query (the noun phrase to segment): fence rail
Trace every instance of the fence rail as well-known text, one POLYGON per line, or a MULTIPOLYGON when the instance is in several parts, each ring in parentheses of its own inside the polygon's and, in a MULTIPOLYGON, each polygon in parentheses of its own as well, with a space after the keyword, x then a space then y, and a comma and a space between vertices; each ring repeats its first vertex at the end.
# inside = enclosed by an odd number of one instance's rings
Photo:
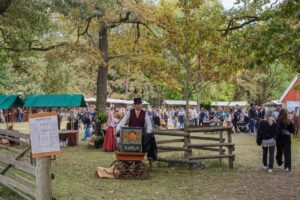
POLYGON ((232 153, 235 149, 235 145, 232 141, 232 136, 231 138, 232 131, 232 127, 200 127, 198 128, 188 128, 187 130, 179 129, 173 130, 175 131, 169 130, 164 131, 162 130, 158 130, 154 131, 154 135, 160 135, 168 137, 167 139, 157 140, 157 148, 159 153, 158 157, 158 161, 178 163, 195 164, 207 159, 219 159, 220 163, 224 159, 228 159, 229 163, 229 168, 233 169, 233 163, 235 159, 235 155, 232 153), (162 157, 161 154, 167 152, 184 152, 184 158, 174 158, 162 157), (193 151, 195 149, 213 152, 218 152, 218 154, 208 155, 193 155, 193 151), (191 135, 192 134, 196 134, 201 133, 211 134, 215 133, 220 137, 191 135), (170 139, 170 137, 184 137, 182 138, 170 139), (200 141, 203 143, 193 143, 196 141, 200 141), (176 146, 172 146, 170 145, 176 143, 176 146), (163 145, 167 143, 169 145, 163 145), (227 135, 227 139, 225 138, 227 135))
POLYGON ((35 199, 36 195, 36 167, 31 165, 29 161, 28 156, 30 159, 30 138, 29 134, 20 133, 16 131, 0 129, 0 139, 6 139, 11 142, 17 144, 23 144, 18 148, 1 144, 0 147, 0 184, 6 187, 19 195, 25 199, 35 199), (21 149, 24 145, 25 149, 21 149), (24 157, 28 159, 24 161, 24 157))

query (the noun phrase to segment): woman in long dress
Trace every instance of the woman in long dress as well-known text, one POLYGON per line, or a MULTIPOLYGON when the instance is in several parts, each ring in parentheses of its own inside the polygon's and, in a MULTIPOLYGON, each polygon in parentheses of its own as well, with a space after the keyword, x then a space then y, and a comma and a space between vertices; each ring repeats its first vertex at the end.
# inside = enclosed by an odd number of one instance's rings
POLYGON ((103 147, 104 150, 107 151, 114 151, 116 147, 116 140, 115 133, 115 129, 119 121, 117 117, 115 116, 119 113, 113 113, 115 112, 111 111, 108 113, 108 117, 107 126, 108 126, 104 140, 103 147))

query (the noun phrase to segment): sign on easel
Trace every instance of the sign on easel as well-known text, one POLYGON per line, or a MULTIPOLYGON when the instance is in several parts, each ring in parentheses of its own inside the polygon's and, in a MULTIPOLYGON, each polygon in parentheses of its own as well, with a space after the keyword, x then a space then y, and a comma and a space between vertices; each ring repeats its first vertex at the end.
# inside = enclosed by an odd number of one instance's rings
POLYGON ((57 112, 51 112, 47 113, 43 113, 33 114, 29 115, 30 133, 31 144, 32 150, 32 157, 35 158, 47 157, 51 156, 56 155, 58 154, 60 150, 59 139, 59 134, 58 125, 57 112))

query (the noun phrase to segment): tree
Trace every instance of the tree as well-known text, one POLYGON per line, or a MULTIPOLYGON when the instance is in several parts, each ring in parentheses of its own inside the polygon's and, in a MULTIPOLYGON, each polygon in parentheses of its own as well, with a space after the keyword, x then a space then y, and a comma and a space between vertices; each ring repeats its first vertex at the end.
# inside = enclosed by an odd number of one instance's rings
POLYGON ((97 110, 103 112, 106 110, 107 88, 107 80, 109 65, 109 61, 116 58, 122 57, 125 55, 109 55, 113 50, 109 51, 109 36, 113 34, 117 34, 120 30, 122 33, 122 26, 128 26, 128 24, 132 24, 136 26, 137 34, 137 38, 140 37, 140 31, 142 26, 146 27, 146 29, 150 29, 147 24, 149 19, 147 17, 152 16, 148 14, 150 9, 148 5, 139 1, 118 1, 116 0, 107 2, 105 1, 92 1, 86 4, 87 6, 85 7, 84 16, 80 16, 80 18, 85 18, 85 25, 82 29, 78 31, 80 36, 84 36, 90 39, 92 45, 96 48, 98 48, 101 54, 101 59, 102 61, 98 68, 97 83, 97 99, 96 106, 97 110), (90 27, 93 23, 94 29, 97 33, 98 39, 98 44, 95 43, 94 39, 93 34, 90 34, 90 27), (91 15, 87 15, 88 12, 91 15))
POLYGON ((221 77, 226 77, 227 73, 231 73, 229 67, 233 60, 228 49, 229 45, 221 35, 218 30, 224 23, 223 19, 224 17, 222 13, 223 9, 218 1, 195 1, 183 0, 175 3, 162 1, 157 19, 160 29, 156 31, 158 36, 152 39, 150 43, 164 61, 163 66, 157 65, 157 68, 150 68, 151 72, 155 71, 159 72, 158 76, 162 76, 167 82, 174 81, 178 84, 168 84, 172 86, 179 84, 178 90, 184 91, 184 99, 188 101, 192 94, 199 92, 202 86, 208 82, 218 82, 221 77))

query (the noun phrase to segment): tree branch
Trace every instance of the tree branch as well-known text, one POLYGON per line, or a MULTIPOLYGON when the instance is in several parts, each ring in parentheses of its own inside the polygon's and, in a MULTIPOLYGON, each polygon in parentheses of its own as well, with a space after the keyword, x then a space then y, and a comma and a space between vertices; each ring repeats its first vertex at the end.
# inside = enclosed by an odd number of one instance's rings
POLYGON ((236 30, 241 28, 247 25, 255 22, 260 20, 260 18, 256 16, 244 16, 240 17, 234 17, 230 19, 228 25, 226 29, 224 29, 218 30, 224 32, 222 35, 225 36, 227 36, 230 31, 236 30), (248 20, 238 25, 234 25, 235 20, 236 21, 240 21, 238 20, 248 20))
POLYGON ((98 15, 93 15, 87 18, 87 20, 86 25, 84 31, 78 34, 78 38, 79 37, 85 34, 88 34, 89 29, 90 25, 91 22, 93 18, 97 16, 98 15))
POLYGON ((131 56, 132 55, 126 54, 121 54, 119 55, 113 55, 108 57, 109 60, 117 58, 122 58, 126 57, 127 58, 131 56))
POLYGON ((58 47, 64 46, 68 43, 65 42, 60 43, 55 45, 53 45, 46 47, 33 47, 29 46, 26 48, 20 48, 10 47, 0 46, 0 49, 8 51, 18 52, 35 51, 45 51, 43 52, 48 51, 54 49, 58 47))

